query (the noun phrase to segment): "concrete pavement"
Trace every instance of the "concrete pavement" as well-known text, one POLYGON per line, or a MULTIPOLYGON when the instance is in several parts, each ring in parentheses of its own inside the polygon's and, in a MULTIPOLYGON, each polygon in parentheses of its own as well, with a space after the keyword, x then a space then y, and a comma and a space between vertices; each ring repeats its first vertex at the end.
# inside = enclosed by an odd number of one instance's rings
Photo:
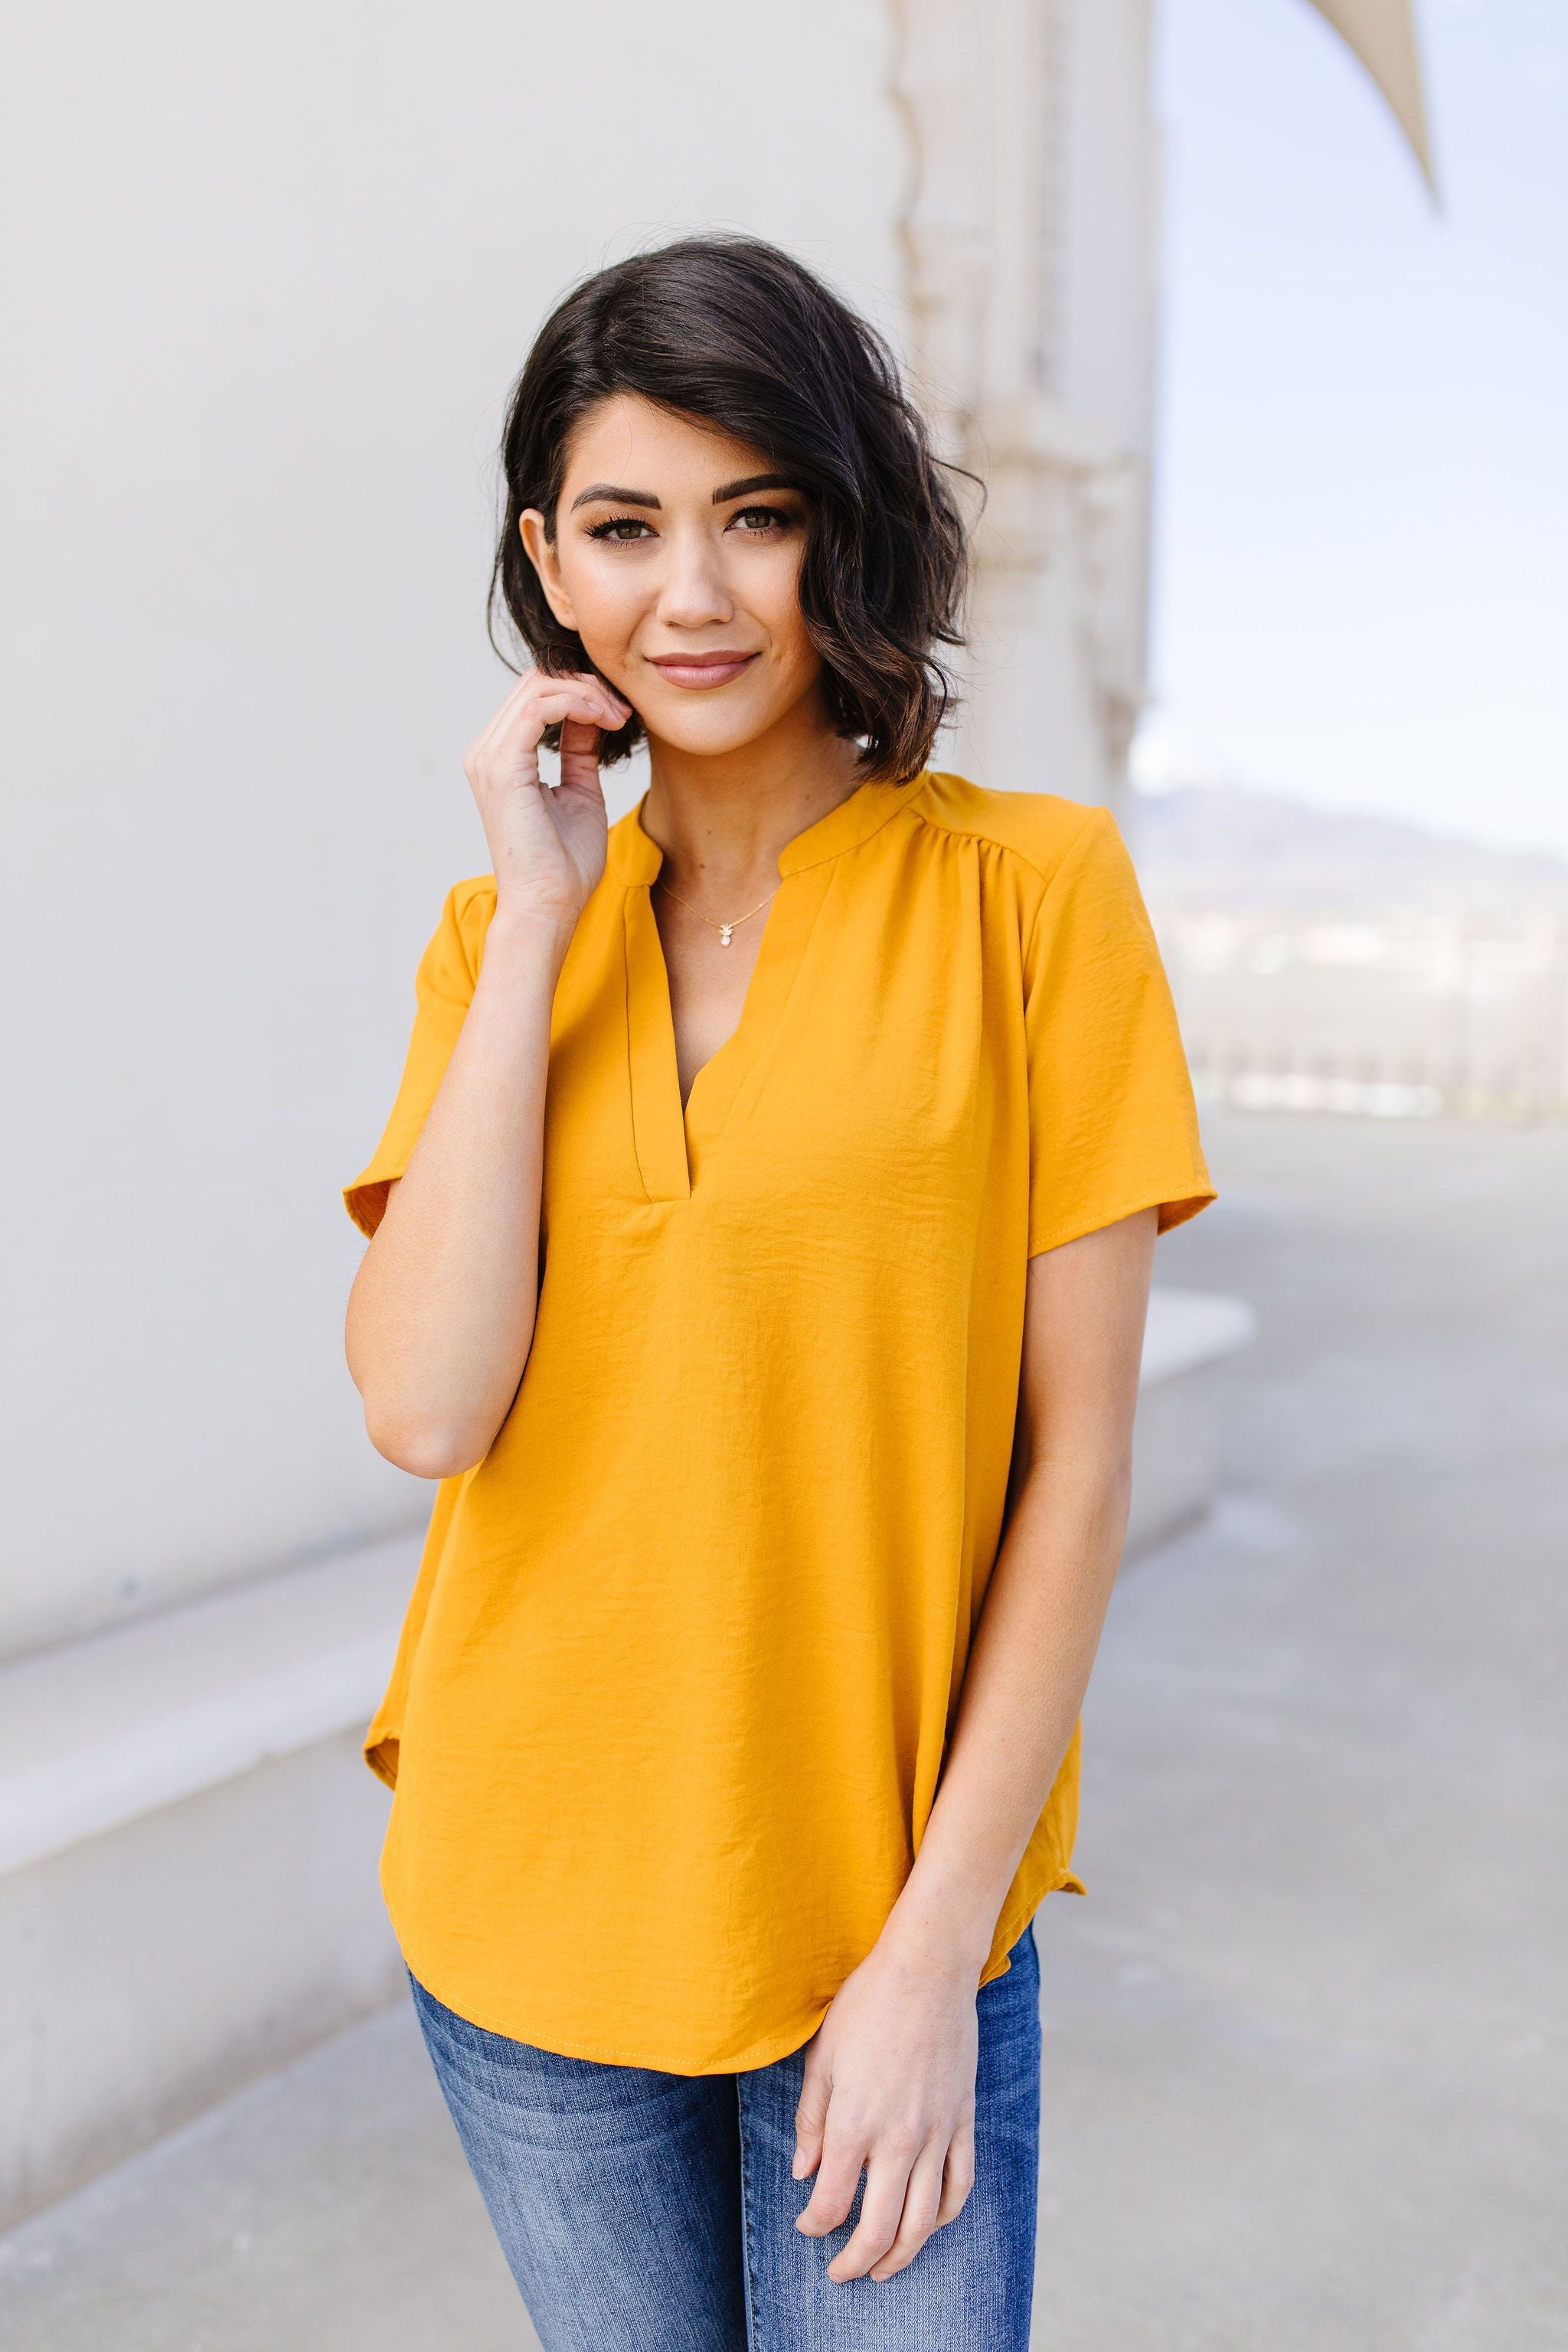
MULTIPOLYGON (((1228 1496, 1211 1525, 1128 1568, 1116 1591, 1086 1713, 1086 1788, 1077 1856, 1089 1898, 1050 1897, 1038 1918, 1047 2046, 1037 2346, 1044 2352, 1552 2352, 1568 2345, 1568 1131, 1221 1116, 1204 1121, 1222 1201, 1161 1246, 1163 1280, 1249 1297, 1263 1317, 1259 1342, 1226 1371, 1228 1496)), ((0 2338, 8 2352, 499 2352, 532 2346, 404 2007, 333 2042, 0 2240, 0 2338)))

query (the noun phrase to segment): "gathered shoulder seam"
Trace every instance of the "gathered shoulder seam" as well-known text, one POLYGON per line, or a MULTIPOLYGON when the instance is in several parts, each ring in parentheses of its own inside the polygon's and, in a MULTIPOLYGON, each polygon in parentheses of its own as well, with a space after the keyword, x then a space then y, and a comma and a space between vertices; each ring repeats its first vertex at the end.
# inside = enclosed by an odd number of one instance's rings
POLYGON ((1047 868, 1016 844, 979 824, 969 825, 952 823, 924 806, 910 806, 906 814, 931 830, 955 839, 974 841, 1014 859, 1033 874, 1047 891, 1080 846, 1095 824, 1109 814, 1100 803, 1084 803, 1082 823, 1077 827, 1052 866, 1047 868))

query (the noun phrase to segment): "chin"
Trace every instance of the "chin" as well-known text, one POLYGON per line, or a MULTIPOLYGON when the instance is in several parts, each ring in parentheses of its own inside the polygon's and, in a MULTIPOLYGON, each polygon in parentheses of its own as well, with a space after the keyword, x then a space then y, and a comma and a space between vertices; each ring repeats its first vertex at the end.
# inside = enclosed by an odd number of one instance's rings
POLYGON ((670 711, 645 709, 639 713, 650 741, 663 743, 688 756, 721 757, 740 750, 768 733, 784 714, 774 709, 702 709, 688 707, 670 711))

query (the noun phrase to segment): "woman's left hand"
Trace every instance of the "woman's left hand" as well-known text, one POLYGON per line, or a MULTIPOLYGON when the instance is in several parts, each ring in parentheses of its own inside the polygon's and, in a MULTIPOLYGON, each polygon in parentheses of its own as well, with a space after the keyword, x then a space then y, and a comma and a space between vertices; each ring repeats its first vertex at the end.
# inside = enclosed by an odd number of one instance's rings
POLYGON ((847 2221, 864 2167, 867 2178, 858 2224, 826 2270, 831 2280, 885 2279, 910 2264, 933 2231, 956 2218, 973 2188, 978 2027, 975 1977, 963 1970, 921 1962, 879 1944, 844 1982, 806 2051, 804 2086, 796 2115, 795 2178, 816 2172, 816 2187, 795 2226, 807 2235, 825 2235, 847 2221))

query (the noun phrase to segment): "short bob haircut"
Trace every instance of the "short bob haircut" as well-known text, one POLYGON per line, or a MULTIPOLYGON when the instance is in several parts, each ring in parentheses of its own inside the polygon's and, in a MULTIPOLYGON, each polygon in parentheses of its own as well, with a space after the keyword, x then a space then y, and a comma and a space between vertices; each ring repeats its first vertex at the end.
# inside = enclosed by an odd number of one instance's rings
MULTIPOLYGON (((967 555, 963 520, 921 420, 885 341, 801 264, 774 246, 744 236, 704 235, 684 238, 595 273, 566 296, 542 327, 511 394, 501 448, 506 500, 489 600, 492 643, 501 607, 536 665, 551 675, 593 668, 579 636, 554 619, 521 540, 520 519, 526 508, 541 510, 552 541, 571 432, 594 404, 618 394, 635 394, 759 448, 807 498, 808 518, 799 590, 803 618, 823 661, 828 707, 837 732, 860 743, 863 778, 907 782, 924 768, 953 691, 936 649, 959 646, 967 555)), ((642 737, 637 716, 601 744, 604 761, 624 758, 642 737)))

